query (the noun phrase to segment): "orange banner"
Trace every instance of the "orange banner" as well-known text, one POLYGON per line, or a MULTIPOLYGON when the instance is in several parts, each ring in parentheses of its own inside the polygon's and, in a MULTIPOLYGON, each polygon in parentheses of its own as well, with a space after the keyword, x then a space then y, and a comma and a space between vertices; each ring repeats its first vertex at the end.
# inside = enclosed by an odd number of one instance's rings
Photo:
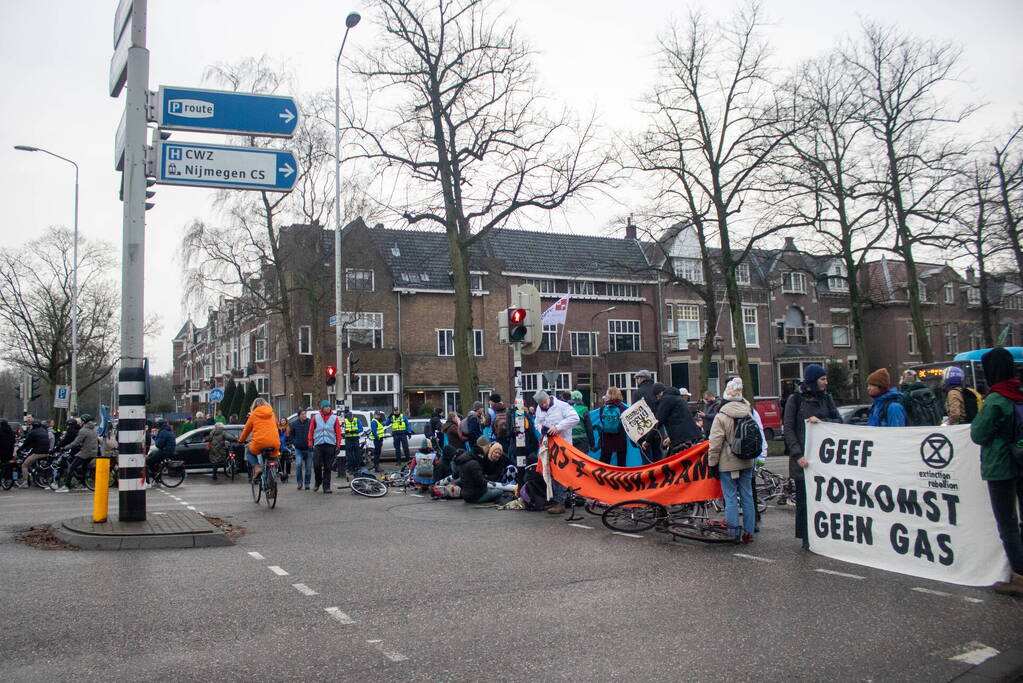
POLYGON ((580 495, 611 504, 628 500, 643 499, 667 505, 717 499, 723 496, 719 481, 711 476, 704 459, 710 442, 704 442, 652 464, 639 467, 622 467, 612 466, 589 457, 557 436, 547 439, 548 453, 552 476, 565 487, 577 489, 580 495))

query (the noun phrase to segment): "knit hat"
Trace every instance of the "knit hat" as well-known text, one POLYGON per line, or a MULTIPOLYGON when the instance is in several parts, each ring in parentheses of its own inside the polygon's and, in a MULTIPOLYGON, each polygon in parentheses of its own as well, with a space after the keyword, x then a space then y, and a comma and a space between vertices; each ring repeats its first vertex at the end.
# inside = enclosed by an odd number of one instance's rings
POLYGON ((643 369, 645 370, 639 370, 636 374, 636 379, 642 378, 653 379, 653 374, 651 371, 643 369))
POLYGON ((651 392, 654 397, 665 391, 666 388, 665 385, 659 382, 655 382, 651 388, 651 392))
POLYGON ((331 405, 329 400, 322 400, 320 406, 321 409, 330 407, 330 405, 331 405))
POLYGON ((484 449, 488 447, 491 443, 489 439, 485 436, 480 436, 476 441, 476 446, 480 448, 480 449, 484 449))
POLYGON ((808 384, 814 385, 818 379, 827 375, 827 371, 818 363, 807 365, 804 371, 804 381, 808 384))
POLYGON ((962 386, 964 379, 964 373, 962 369, 956 366, 948 366, 943 372, 943 385, 946 387, 962 386))
POLYGON ((869 374, 866 379, 867 384, 877 386, 886 391, 891 388, 891 381, 890 376, 886 368, 881 368, 869 374))
POLYGON ((575 401, 581 401, 583 398, 582 392, 577 390, 575 390, 571 392, 571 399, 575 401))
POLYGON ((991 386, 1002 381, 1008 380, 1014 377, 1014 361, 1011 353, 1002 347, 995 347, 983 355, 981 360, 987 382, 991 386))
POLYGON ((743 384, 741 378, 735 377, 728 382, 722 396, 726 401, 738 401, 743 400, 743 384))
POLYGON ((500 394, 496 393, 492 393, 489 397, 489 401, 495 403, 501 403, 501 398, 500 394))
POLYGON ((537 403, 541 403, 546 400, 550 398, 549 394, 543 390, 539 390, 532 396, 537 403))

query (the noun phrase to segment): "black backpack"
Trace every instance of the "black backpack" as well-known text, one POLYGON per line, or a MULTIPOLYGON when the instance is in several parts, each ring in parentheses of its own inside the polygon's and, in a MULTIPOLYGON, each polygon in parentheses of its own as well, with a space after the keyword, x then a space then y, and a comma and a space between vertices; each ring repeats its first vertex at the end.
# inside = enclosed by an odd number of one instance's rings
POLYGON ((933 391, 925 387, 919 387, 914 389, 904 392, 901 402, 906 414, 906 426, 938 426, 942 420, 942 411, 939 405, 938 400, 933 391))
POLYGON ((734 456, 743 460, 753 460, 759 457, 763 450, 763 439, 757 424, 752 416, 746 416, 734 420, 733 436, 729 443, 729 448, 734 456))
POLYGON ((520 488, 519 496, 528 511, 542 511, 546 505, 547 501, 547 487, 542 475, 533 469, 526 471, 523 484, 520 488))

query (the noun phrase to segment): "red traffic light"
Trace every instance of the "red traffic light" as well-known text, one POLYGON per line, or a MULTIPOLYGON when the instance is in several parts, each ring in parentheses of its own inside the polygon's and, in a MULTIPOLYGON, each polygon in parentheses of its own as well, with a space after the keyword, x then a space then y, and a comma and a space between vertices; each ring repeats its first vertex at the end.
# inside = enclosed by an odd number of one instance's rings
POLYGON ((337 368, 331 364, 326 367, 326 382, 328 386, 335 384, 336 380, 337 368))
POLYGON ((527 335, 528 329, 525 323, 527 315, 527 309, 519 308, 509 308, 507 312, 509 324, 508 335, 509 341, 515 343, 522 342, 527 335))
POLYGON ((520 324, 525 320, 527 312, 526 309, 519 308, 515 309, 509 309, 509 322, 515 324, 520 324))

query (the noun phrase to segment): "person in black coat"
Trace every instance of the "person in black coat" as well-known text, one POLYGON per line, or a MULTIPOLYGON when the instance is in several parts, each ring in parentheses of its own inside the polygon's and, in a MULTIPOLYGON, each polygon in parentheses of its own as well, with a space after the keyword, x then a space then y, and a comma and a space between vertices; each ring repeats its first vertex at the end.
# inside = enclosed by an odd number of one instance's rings
MULTIPOLYGON (((77 437, 81 428, 77 420, 72 419, 67 422, 65 431, 57 446, 57 450, 61 450, 69 446, 77 437)), ((72 455, 76 455, 80 449, 79 447, 75 447, 71 452, 72 455)))
POLYGON ((470 452, 466 452, 459 456, 456 462, 459 468, 459 482, 463 500, 467 503, 486 503, 498 499, 502 493, 500 489, 488 487, 488 483, 483 471, 481 458, 470 452))
POLYGON ((0 475, 7 476, 10 468, 15 461, 15 455, 14 451, 16 439, 16 435, 7 420, 0 419, 0 475))
POLYGON ((658 396, 658 405, 655 415, 657 420, 665 429, 667 436, 661 444, 668 448, 668 454, 680 451, 703 440, 703 432, 697 425, 690 410, 687 402, 683 399, 679 390, 673 387, 665 387, 658 396))
POLYGON ((820 364, 811 364, 804 369, 804 380, 796 391, 790 395, 785 405, 783 423, 786 453, 789 457, 789 474, 795 481, 796 497, 795 536, 803 540, 803 547, 808 548, 806 501, 803 469, 808 465, 804 455, 806 421, 842 423, 835 401, 827 391, 827 374, 820 364))
MULTIPOLYGON (((652 411, 657 414, 658 403, 657 392, 663 392, 665 385, 653 382, 653 374, 647 370, 641 370, 635 374, 638 381, 637 390, 637 399, 644 399, 652 411)), ((638 446, 644 459, 649 462, 655 462, 661 459, 661 439, 659 431, 655 430, 639 440, 638 446)))

